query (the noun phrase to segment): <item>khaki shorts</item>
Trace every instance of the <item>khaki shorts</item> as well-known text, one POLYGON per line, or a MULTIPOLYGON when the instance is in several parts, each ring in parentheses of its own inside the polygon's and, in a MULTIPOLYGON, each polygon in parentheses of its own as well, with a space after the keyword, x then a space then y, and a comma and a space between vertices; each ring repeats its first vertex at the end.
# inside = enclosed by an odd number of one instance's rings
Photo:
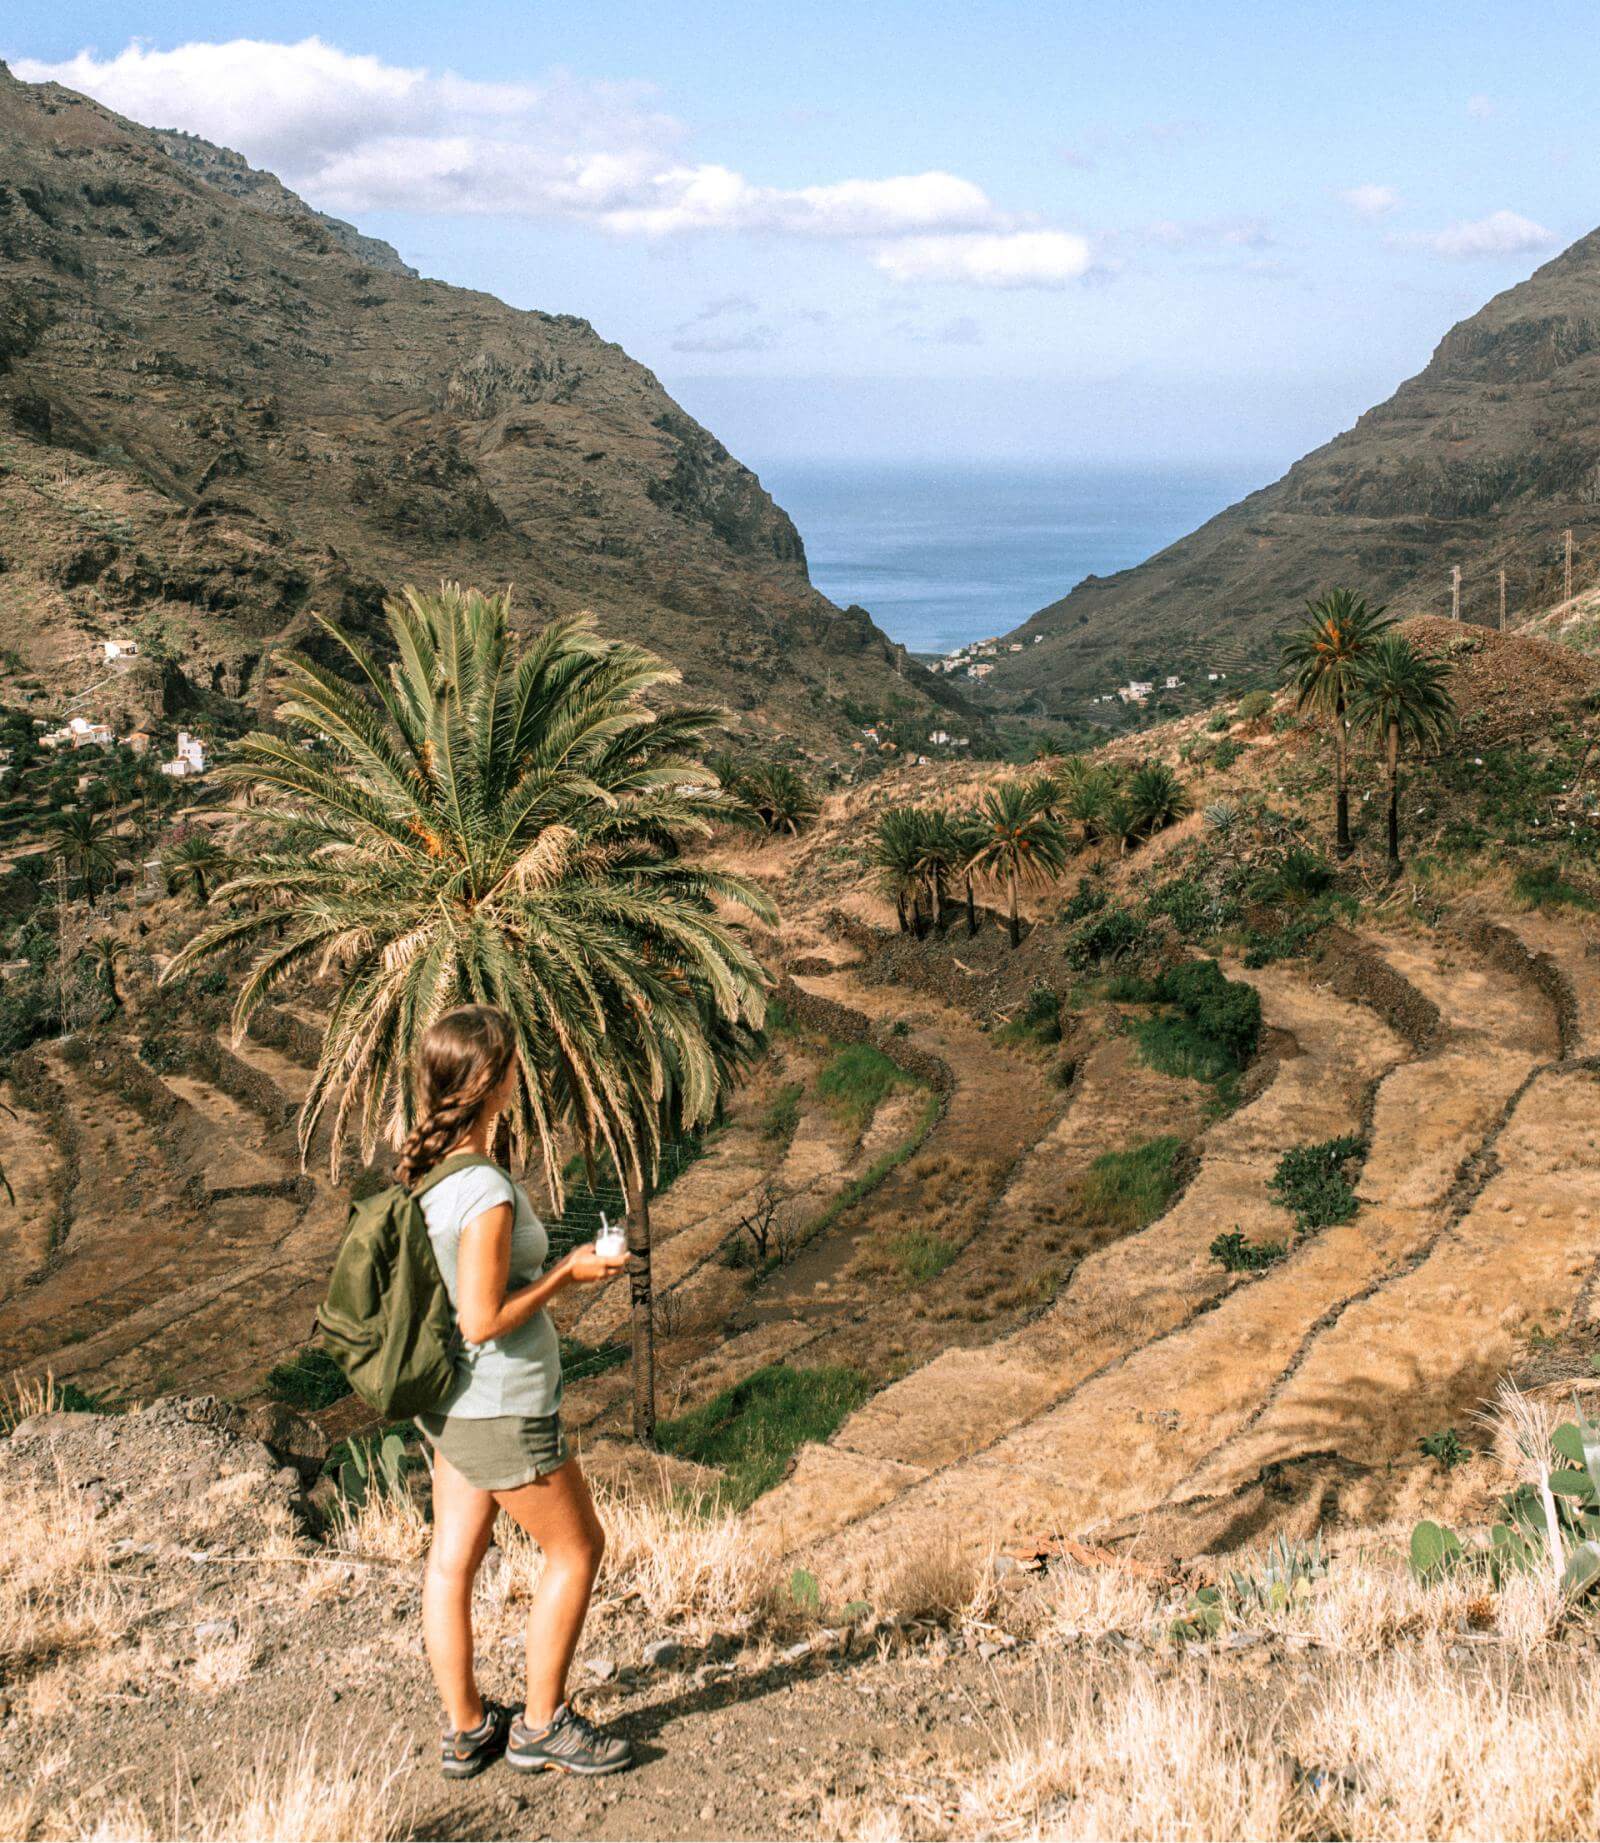
POLYGON ((554 1471, 567 1462, 570 1453, 558 1413, 545 1416, 507 1416, 480 1418, 427 1413, 416 1416, 416 1423, 431 1444, 472 1486, 485 1491, 511 1490, 554 1471))

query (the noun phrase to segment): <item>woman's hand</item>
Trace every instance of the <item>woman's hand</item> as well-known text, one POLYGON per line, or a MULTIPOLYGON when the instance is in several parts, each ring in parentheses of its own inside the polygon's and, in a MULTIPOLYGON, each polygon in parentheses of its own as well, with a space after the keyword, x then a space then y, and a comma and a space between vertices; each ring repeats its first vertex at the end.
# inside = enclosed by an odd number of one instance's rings
POLYGON ((628 1259, 626 1252, 613 1256, 603 1256, 597 1253, 592 1245, 585 1245, 573 1250, 561 1265, 561 1271, 572 1284, 594 1284, 610 1279, 624 1270, 628 1259))

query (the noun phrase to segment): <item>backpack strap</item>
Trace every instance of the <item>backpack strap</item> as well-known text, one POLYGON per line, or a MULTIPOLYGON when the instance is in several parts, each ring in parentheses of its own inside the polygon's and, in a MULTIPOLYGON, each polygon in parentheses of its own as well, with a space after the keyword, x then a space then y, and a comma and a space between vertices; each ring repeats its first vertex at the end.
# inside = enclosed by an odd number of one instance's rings
POLYGON ((500 1170, 495 1160, 484 1155, 472 1152, 462 1152, 449 1155, 434 1166, 408 1192, 413 1200, 417 1200, 438 1183, 459 1171, 476 1167, 487 1167, 500 1170))

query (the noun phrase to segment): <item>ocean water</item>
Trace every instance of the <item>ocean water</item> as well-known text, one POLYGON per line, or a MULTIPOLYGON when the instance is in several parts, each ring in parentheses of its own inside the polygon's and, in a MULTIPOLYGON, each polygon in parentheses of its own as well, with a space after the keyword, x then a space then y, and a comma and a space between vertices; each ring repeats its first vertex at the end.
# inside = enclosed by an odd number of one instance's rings
POLYGON ((1092 573, 1104 575, 1140 562, 1276 475, 1272 463, 1198 467, 1014 467, 791 463, 761 466, 762 483, 800 528, 813 584, 840 606, 859 602, 891 637, 919 653, 946 653, 967 642, 1004 633, 1092 573))

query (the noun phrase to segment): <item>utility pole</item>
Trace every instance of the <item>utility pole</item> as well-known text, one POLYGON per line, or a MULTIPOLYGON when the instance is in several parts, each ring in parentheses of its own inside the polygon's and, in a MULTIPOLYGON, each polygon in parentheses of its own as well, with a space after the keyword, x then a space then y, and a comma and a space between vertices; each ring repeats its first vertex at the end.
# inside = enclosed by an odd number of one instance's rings
POLYGON ((1570 603, 1573 593, 1573 532, 1571 528, 1567 528, 1564 534, 1565 561, 1564 566, 1564 600, 1570 603))
POLYGON ((1452 567, 1452 620, 1460 621, 1460 602, 1461 566, 1458 564, 1452 567))
POLYGON ((1499 597, 1499 631, 1504 632, 1506 623, 1507 581, 1506 569, 1502 566, 1498 573, 1499 597))

